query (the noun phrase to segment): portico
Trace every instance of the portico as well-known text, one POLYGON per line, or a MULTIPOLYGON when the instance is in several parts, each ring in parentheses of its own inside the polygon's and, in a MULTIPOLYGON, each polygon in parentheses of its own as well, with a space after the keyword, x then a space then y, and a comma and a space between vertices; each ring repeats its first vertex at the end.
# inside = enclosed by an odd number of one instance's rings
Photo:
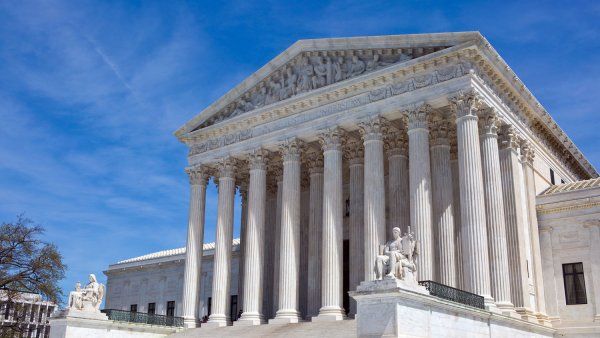
POLYGON ((417 279, 434 281, 484 296, 487 309, 545 323, 541 272, 536 268, 539 264, 535 202, 535 188, 528 186, 535 178, 527 163, 537 151, 547 162, 558 163, 557 153, 568 150, 571 161, 561 166, 565 176, 576 180, 594 169, 560 138, 560 130, 516 77, 507 77, 509 69, 479 33, 438 34, 299 41, 178 130, 175 135, 190 147, 188 172, 191 186, 190 216, 185 270, 183 312, 188 327, 198 326, 198 284, 203 236, 206 186, 209 177, 219 182, 212 306, 208 325, 219 326, 230 325, 228 302, 233 221, 233 198, 236 187, 247 186, 247 205, 243 227, 243 312, 238 324, 259 325, 268 323, 293 323, 304 320, 341 320, 354 314, 354 305, 344 306, 347 291, 354 290, 360 281, 375 280, 375 264, 380 245, 388 240, 394 227, 415 232, 417 245, 417 279), (522 283, 528 283, 526 262, 533 259, 533 294, 522 283))

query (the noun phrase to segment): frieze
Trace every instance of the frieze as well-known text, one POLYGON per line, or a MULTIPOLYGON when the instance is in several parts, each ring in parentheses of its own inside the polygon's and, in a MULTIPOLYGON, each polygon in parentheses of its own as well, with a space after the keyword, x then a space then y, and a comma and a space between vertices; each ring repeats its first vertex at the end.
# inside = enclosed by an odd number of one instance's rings
POLYGON ((199 143, 191 145, 189 155, 191 156, 239 142, 291 126, 299 124, 344 111, 396 96, 422 88, 417 84, 428 83, 428 86, 447 81, 463 76, 469 73, 470 64, 465 61, 438 69, 426 75, 421 75, 404 79, 405 80, 395 82, 386 86, 363 93, 339 102, 333 103, 313 112, 305 112, 260 125, 231 134, 225 135, 199 143), (416 77, 421 79, 415 80, 416 77))

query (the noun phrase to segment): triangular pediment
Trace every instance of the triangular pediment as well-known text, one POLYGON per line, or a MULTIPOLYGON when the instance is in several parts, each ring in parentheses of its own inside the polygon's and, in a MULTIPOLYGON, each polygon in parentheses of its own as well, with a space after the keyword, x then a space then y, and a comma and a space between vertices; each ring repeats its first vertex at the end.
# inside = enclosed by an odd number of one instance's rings
POLYGON ((465 32, 461 33, 447 33, 402 35, 304 40, 298 41, 197 115, 174 133, 179 136, 264 107, 331 85, 370 73, 380 69, 404 62, 457 45, 480 38, 479 32, 465 32))

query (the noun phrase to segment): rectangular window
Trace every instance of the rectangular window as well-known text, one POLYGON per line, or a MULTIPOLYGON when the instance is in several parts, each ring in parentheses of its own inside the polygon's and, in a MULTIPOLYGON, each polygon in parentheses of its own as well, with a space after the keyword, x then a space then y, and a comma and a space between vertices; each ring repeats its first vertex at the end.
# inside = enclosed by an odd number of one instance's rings
POLYGON ((552 185, 556 184, 555 183, 555 177, 553 169, 550 169, 550 180, 552 185))
POLYGON ((131 304, 130 307, 130 312, 137 312, 137 304, 131 304))
POLYGON ((563 264, 563 275, 566 301, 566 305, 587 304, 587 299, 586 295, 585 282, 583 268, 583 264, 580 262, 578 263, 563 264))
POLYGON ((207 315, 210 316, 211 314, 212 301, 212 297, 208 297, 207 306, 207 315))
POLYGON ((173 317, 175 314, 175 301, 169 301, 168 300, 167 305, 166 315, 169 316, 173 317))
POLYGON ((155 303, 148 303, 148 308, 147 313, 150 314, 155 314, 155 303))

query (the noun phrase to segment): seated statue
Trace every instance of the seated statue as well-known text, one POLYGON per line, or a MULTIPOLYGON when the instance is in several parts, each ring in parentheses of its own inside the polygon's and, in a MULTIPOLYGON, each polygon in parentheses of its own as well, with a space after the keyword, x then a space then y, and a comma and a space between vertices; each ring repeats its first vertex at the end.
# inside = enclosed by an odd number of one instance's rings
POLYGON ((94 274, 89 274, 89 282, 83 289, 78 281, 76 285, 75 290, 70 292, 69 298, 68 307, 73 309, 91 311, 98 312, 105 292, 105 286, 97 282, 97 280, 94 274))
POLYGON ((394 227, 392 231, 393 235, 393 239, 387 242, 385 245, 381 246, 379 254, 376 259, 375 269, 376 277, 379 280, 385 277, 390 278, 405 279, 409 274, 415 279, 416 266, 414 262, 416 257, 416 242, 409 226, 408 232, 402 238, 400 228, 394 227))

